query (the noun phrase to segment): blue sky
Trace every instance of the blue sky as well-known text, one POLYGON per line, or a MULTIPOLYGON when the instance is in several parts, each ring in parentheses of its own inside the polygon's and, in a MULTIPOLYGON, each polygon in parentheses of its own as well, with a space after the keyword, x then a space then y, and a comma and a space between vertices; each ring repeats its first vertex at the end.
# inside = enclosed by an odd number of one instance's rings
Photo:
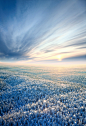
POLYGON ((32 62, 49 62, 68 61, 85 61, 86 59, 86 0, 0 0, 0 62, 23 62, 27 63, 32 62))

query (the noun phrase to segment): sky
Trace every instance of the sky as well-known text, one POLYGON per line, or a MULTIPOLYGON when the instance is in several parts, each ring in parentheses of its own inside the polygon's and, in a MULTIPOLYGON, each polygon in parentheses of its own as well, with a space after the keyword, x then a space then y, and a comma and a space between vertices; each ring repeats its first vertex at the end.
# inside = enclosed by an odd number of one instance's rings
POLYGON ((9 62, 24 63, 28 64, 31 63, 49 63, 68 62, 74 62, 72 61, 79 62, 83 61, 82 62, 86 61, 86 0, 0 0, 0 63, 5 62, 5 63, 9 62))

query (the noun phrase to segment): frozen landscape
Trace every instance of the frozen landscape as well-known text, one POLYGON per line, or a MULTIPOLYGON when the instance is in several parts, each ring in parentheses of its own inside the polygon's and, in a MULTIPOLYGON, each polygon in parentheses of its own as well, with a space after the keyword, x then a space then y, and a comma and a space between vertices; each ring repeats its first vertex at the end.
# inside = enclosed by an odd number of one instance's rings
POLYGON ((40 67, 34 66, 20 67, 16 67, 0 66, 0 126, 85 126, 86 124, 86 72, 86 66, 78 67, 40 67))

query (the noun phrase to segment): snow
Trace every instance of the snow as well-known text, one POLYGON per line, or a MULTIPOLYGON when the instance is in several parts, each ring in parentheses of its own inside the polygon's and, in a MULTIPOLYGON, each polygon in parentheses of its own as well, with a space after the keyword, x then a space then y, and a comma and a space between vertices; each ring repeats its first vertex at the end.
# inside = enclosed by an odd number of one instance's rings
POLYGON ((77 71, 73 73, 73 69, 72 72, 72 77, 71 74, 71 70, 70 68, 68 73, 64 74, 64 71, 61 71, 60 75, 53 70, 52 71, 48 69, 48 70, 41 68, 40 69, 36 68, 27 68, 29 69, 23 68, 5 68, 3 66, 3 69, 0 69, 0 125, 12 125, 17 126, 15 125, 40 126, 62 126, 66 125, 75 126, 84 126, 86 123, 86 116, 85 118, 86 110, 86 90, 85 79, 86 77, 85 72, 79 73, 77 71), (37 71, 37 77, 36 74, 36 69, 37 71), (55 74, 53 76, 52 72, 53 73, 55 74), (47 75, 49 79, 47 79, 47 75), (45 74, 46 78, 44 76, 45 74), (32 76, 34 75, 35 77, 32 76))

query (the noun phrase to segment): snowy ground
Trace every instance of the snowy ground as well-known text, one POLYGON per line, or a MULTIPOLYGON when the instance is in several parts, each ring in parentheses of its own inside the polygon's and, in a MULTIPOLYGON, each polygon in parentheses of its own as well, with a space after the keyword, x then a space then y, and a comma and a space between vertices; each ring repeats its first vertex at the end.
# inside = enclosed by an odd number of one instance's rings
POLYGON ((11 125, 18 126, 85 126, 86 122, 86 116, 85 118, 86 112, 86 68, 79 69, 79 68, 75 69, 75 68, 71 69, 67 68, 63 70, 63 68, 59 69, 57 67, 57 70, 52 68, 53 69, 47 68, 49 69, 34 67, 25 68, 19 67, 10 67, 12 68, 6 67, 0 67, 0 126, 13 126, 11 125))

